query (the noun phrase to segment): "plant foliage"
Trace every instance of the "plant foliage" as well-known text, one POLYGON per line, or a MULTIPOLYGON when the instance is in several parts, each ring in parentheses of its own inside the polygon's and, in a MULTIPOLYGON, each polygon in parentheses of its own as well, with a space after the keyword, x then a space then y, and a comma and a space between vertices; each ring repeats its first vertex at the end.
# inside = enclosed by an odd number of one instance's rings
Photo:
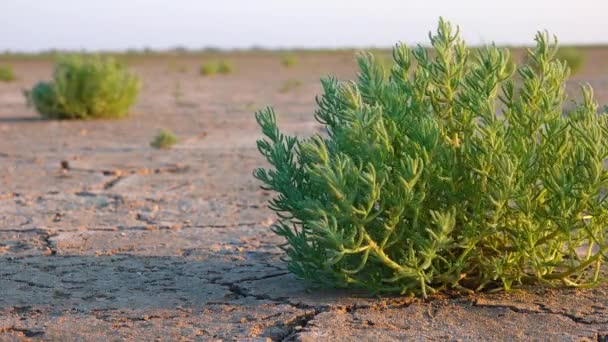
POLYGON ((217 62, 206 62, 208 63, 204 63, 200 66, 199 73, 202 76, 210 76, 215 75, 218 71, 218 66, 217 62))
POLYGON ((393 49, 393 67, 387 71, 369 54, 358 55, 359 72, 357 81, 342 83, 331 77, 322 81, 323 93, 317 100, 316 119, 326 126, 328 135, 299 138, 281 134, 271 107, 255 114, 266 138, 258 141, 258 149, 270 163, 271 169, 257 169, 254 174, 266 188, 279 194, 269 203, 280 219, 272 229, 286 240, 285 249, 290 271, 319 285, 366 288, 370 291, 422 295, 448 289, 467 291, 507 289, 528 283, 560 284, 578 287, 593 286, 602 280, 601 266, 606 254, 608 215, 607 191, 608 175, 603 165, 608 153, 608 115, 598 114, 590 86, 582 86, 582 100, 569 112, 563 112, 568 65, 555 58, 558 43, 545 32, 536 34, 536 47, 528 51, 530 64, 515 69, 507 50, 490 45, 471 54, 455 29, 441 18, 437 32, 430 35, 433 55, 421 46, 411 49, 400 43, 393 49))
POLYGON ((298 63, 298 59, 296 55, 292 53, 288 53, 281 56, 281 63, 283 67, 287 68, 291 68, 297 65, 298 63))
POLYGON ((3 65, 1 66, 0 67, 0 81, 5 82, 10 82, 16 80, 16 77, 13 68, 9 65, 3 65))
POLYGON ((556 58, 567 63, 572 73, 576 73, 584 66, 585 56, 581 50, 574 47, 562 47, 557 51, 556 58))
POLYGON ((170 148, 178 142, 177 138, 173 132, 163 129, 158 133, 150 144, 150 146, 151 146, 158 149, 168 149, 170 148))
POLYGON ((201 76, 210 76, 214 75, 218 73, 225 75, 233 73, 234 69, 233 64, 228 61, 224 60, 214 61, 210 61, 205 63, 200 66, 199 72, 201 76))
POLYGON ((137 77, 127 72, 123 66, 110 57, 90 56, 89 57, 70 55, 61 57, 55 67, 52 82, 40 82, 26 93, 29 103, 33 104, 39 113, 45 118, 60 119, 116 118, 126 116, 130 107, 135 101, 140 88, 140 83, 137 77))
POLYGON ((221 60, 218 65, 218 72, 221 74, 225 75, 230 74, 234 72, 234 67, 232 63, 228 61, 225 60, 221 60))

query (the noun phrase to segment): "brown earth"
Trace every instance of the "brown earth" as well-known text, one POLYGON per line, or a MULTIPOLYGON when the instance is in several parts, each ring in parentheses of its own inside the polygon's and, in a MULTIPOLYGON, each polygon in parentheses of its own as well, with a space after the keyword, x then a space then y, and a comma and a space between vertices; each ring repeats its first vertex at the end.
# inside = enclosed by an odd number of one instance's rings
MULTIPOLYGON (((11 59, 19 81, 0 84, 0 340, 13 341, 28 339, 57 340, 305 340, 575 340, 604 341, 608 339, 608 286, 587 290, 533 288, 509 293, 437 298, 425 301, 394 297, 369 297, 357 292, 317 290, 288 274, 276 244, 282 242, 268 230, 275 217, 264 205, 272 194, 259 189, 259 184, 251 175, 254 168, 265 164, 254 146, 259 134, 252 112, 268 104, 274 105, 287 132, 308 135, 320 129, 313 119, 314 97, 320 90, 318 79, 331 71, 341 78, 351 78, 355 71, 351 52, 301 53, 297 67, 284 69, 277 53, 234 53, 224 57, 235 63, 236 73, 227 76, 199 77, 200 56, 160 56, 129 58, 128 63, 143 79, 142 95, 129 118, 116 121, 44 121, 25 105, 21 90, 50 77, 52 62, 38 59, 11 59), (172 129, 181 140, 172 150, 158 151, 148 145, 160 128, 172 129), (293 89, 283 89, 289 79, 293 89)), ((600 103, 608 103, 608 48, 588 49, 586 67, 572 79, 572 89, 579 82, 590 82, 600 103)))

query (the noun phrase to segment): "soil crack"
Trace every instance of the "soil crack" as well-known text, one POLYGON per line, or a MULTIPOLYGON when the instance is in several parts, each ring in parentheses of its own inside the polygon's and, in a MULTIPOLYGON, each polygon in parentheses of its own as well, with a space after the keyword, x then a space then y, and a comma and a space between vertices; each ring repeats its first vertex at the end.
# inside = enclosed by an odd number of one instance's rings
POLYGON ((295 317, 294 318, 282 323, 286 330, 284 335, 277 337, 282 341, 295 341, 296 337, 300 333, 308 326, 309 322, 315 319, 317 315, 318 315, 326 310, 321 310, 313 309, 295 317))
POLYGON ((31 281, 20 279, 10 279, 10 281, 14 281, 13 282, 26 284, 27 286, 41 288, 47 289, 51 289, 54 287, 36 283, 31 281))
POLYGON ((45 231, 42 234, 41 239, 45 244, 45 245, 50 252, 49 256, 53 256, 57 254, 57 251, 53 244, 50 240, 51 236, 51 234, 45 231))
POLYGON ((576 315, 563 312, 557 312, 552 310, 545 305, 541 303, 536 302, 533 304, 537 305, 540 310, 539 311, 521 308, 514 305, 498 304, 482 304, 475 300, 472 304, 473 306, 483 308, 502 308, 507 309, 516 313, 531 314, 548 314, 561 316, 569 319, 575 323, 579 324, 590 325, 605 324, 608 322, 590 322, 584 317, 580 317, 576 315))
POLYGON ((12 326, 10 327, 0 328, 0 333, 10 333, 12 332, 24 335, 26 337, 37 337, 45 334, 44 330, 33 329, 14 327, 16 326, 12 326))
POLYGON ((105 182, 103 185, 103 189, 106 190, 110 189, 123 179, 126 177, 124 176, 118 176, 116 177, 115 177, 109 181, 105 182))

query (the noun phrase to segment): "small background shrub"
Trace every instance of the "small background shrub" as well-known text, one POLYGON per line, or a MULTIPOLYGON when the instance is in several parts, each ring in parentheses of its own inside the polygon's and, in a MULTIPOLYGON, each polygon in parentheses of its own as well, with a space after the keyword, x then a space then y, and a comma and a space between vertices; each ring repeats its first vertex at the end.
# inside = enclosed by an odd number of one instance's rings
POLYGON ((233 73, 234 69, 234 67, 232 63, 228 61, 225 60, 221 60, 219 63, 218 68, 218 72, 221 74, 225 75, 233 73))
POLYGON ((215 75, 218 71, 218 66, 217 62, 206 62, 208 63, 204 63, 200 66, 199 73, 202 76, 210 76, 215 75))
POLYGON ((285 54, 281 56, 281 63, 283 67, 287 68, 291 68, 297 65, 298 64, 298 60, 297 56, 291 53, 287 54, 285 54))
POLYGON ((0 81, 6 82, 10 82, 15 80, 16 78, 13 68, 9 65, 1 65, 0 68, 0 81))
POLYGON ((199 74, 202 76, 211 76, 219 73, 224 75, 231 74, 234 70, 233 64, 225 60, 221 60, 219 61, 210 61, 202 64, 199 70, 199 74))
POLYGON ((393 65, 389 73, 371 53, 358 55, 358 80, 342 83, 331 77, 322 81, 323 95, 318 98, 315 118, 325 126, 327 134, 301 138, 281 134, 273 110, 269 108, 255 114, 265 138, 258 141, 258 149, 271 165, 270 169, 257 169, 254 174, 263 184, 263 188, 277 192, 269 207, 280 216, 272 230, 287 241, 283 246, 290 271, 316 285, 365 288, 374 293, 399 293, 425 296, 441 290, 475 291, 505 289, 532 283, 578 287, 595 286, 606 279, 601 267, 608 251, 608 172, 603 164, 608 157, 608 113, 599 114, 589 86, 582 87, 582 99, 570 110, 564 110, 567 67, 554 58, 557 47, 547 33, 538 33, 527 63, 514 72, 508 50, 490 46, 470 52, 451 25, 440 19, 438 31, 430 36, 434 54, 422 47, 411 49, 401 43, 393 49, 393 65))
POLYGON ((584 52, 577 48, 573 47, 563 47, 558 49, 556 56, 556 58, 563 61, 567 63, 571 70, 572 74, 574 74, 581 70, 584 64, 585 58, 584 52))
POLYGON ((150 144, 153 147, 159 149, 168 149, 170 148, 178 142, 177 138, 175 134, 168 130, 163 129, 158 133, 150 144))
POLYGON ((130 107, 135 101, 139 91, 140 83, 137 77, 127 72, 125 68, 110 57, 69 55, 61 57, 55 67, 52 82, 40 82, 25 94, 29 101, 43 117, 54 119, 81 119, 104 118, 117 118, 126 116, 130 107))

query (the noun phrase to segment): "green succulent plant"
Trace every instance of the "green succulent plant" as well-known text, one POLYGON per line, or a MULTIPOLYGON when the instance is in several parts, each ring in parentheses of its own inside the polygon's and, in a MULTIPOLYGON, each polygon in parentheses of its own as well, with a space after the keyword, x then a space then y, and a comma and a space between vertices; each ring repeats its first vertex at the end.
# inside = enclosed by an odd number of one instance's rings
POLYGON ((287 68, 291 68, 297 65, 298 63, 298 59, 296 55, 292 53, 286 53, 288 54, 283 54, 281 57, 281 63, 283 67, 287 68))
POLYGON ((199 70, 199 74, 202 76, 211 76, 217 74, 218 70, 218 66, 217 62, 206 62, 201 65, 199 70))
POLYGON ((433 58, 422 46, 412 49, 400 43, 393 49, 393 66, 387 71, 370 53, 358 55, 359 72, 357 81, 339 82, 330 76, 322 81, 323 95, 319 97, 315 118, 326 127, 327 135, 316 134, 306 139, 281 134, 271 107, 255 114, 266 138, 258 140, 258 149, 270 164, 270 169, 258 168, 253 175, 277 194, 269 203, 279 218, 272 231, 284 238, 289 271, 320 286, 365 288, 375 293, 397 293, 424 296, 442 290, 476 291, 506 289, 530 283, 584 287, 596 285, 604 279, 601 270, 607 248, 608 204, 608 174, 603 166, 608 154, 608 114, 598 114, 590 86, 582 86, 582 100, 572 109, 564 112, 565 84, 570 68, 555 57, 558 43, 545 32, 536 34, 536 48, 529 50, 529 64, 515 69, 507 50, 490 45, 471 54, 454 27, 440 18, 438 30, 429 36, 434 50, 433 58))
POLYGON ((221 74, 225 74, 224 75, 230 74, 234 72, 234 67, 232 63, 228 61, 222 60, 221 60, 218 65, 217 71, 221 74))
POLYGON ((583 52, 579 49, 574 47, 562 47, 557 51, 556 58, 565 62, 569 67, 572 73, 576 73, 581 70, 584 64, 585 60, 585 56, 583 52))
POLYGON ((127 116, 129 108, 133 105, 137 97, 140 87, 139 79, 126 71, 124 66, 118 63, 112 57, 68 55, 60 57, 53 74, 53 80, 49 82, 39 82, 29 91, 25 92, 28 102, 34 106, 41 116, 52 119, 82 119, 105 118, 117 118, 127 116))
POLYGON ((150 146, 159 149, 169 149, 178 142, 176 135, 172 132, 168 130, 163 129, 156 135, 150 144, 150 146))
POLYGON ((16 77, 13 68, 9 65, 0 65, 0 81, 5 82, 10 82, 16 80, 16 77))
POLYGON ((218 73, 224 75, 230 74, 234 72, 234 68, 233 64, 228 61, 224 60, 216 61, 210 61, 205 63, 200 66, 199 72, 201 76, 210 76, 214 75, 218 73))

